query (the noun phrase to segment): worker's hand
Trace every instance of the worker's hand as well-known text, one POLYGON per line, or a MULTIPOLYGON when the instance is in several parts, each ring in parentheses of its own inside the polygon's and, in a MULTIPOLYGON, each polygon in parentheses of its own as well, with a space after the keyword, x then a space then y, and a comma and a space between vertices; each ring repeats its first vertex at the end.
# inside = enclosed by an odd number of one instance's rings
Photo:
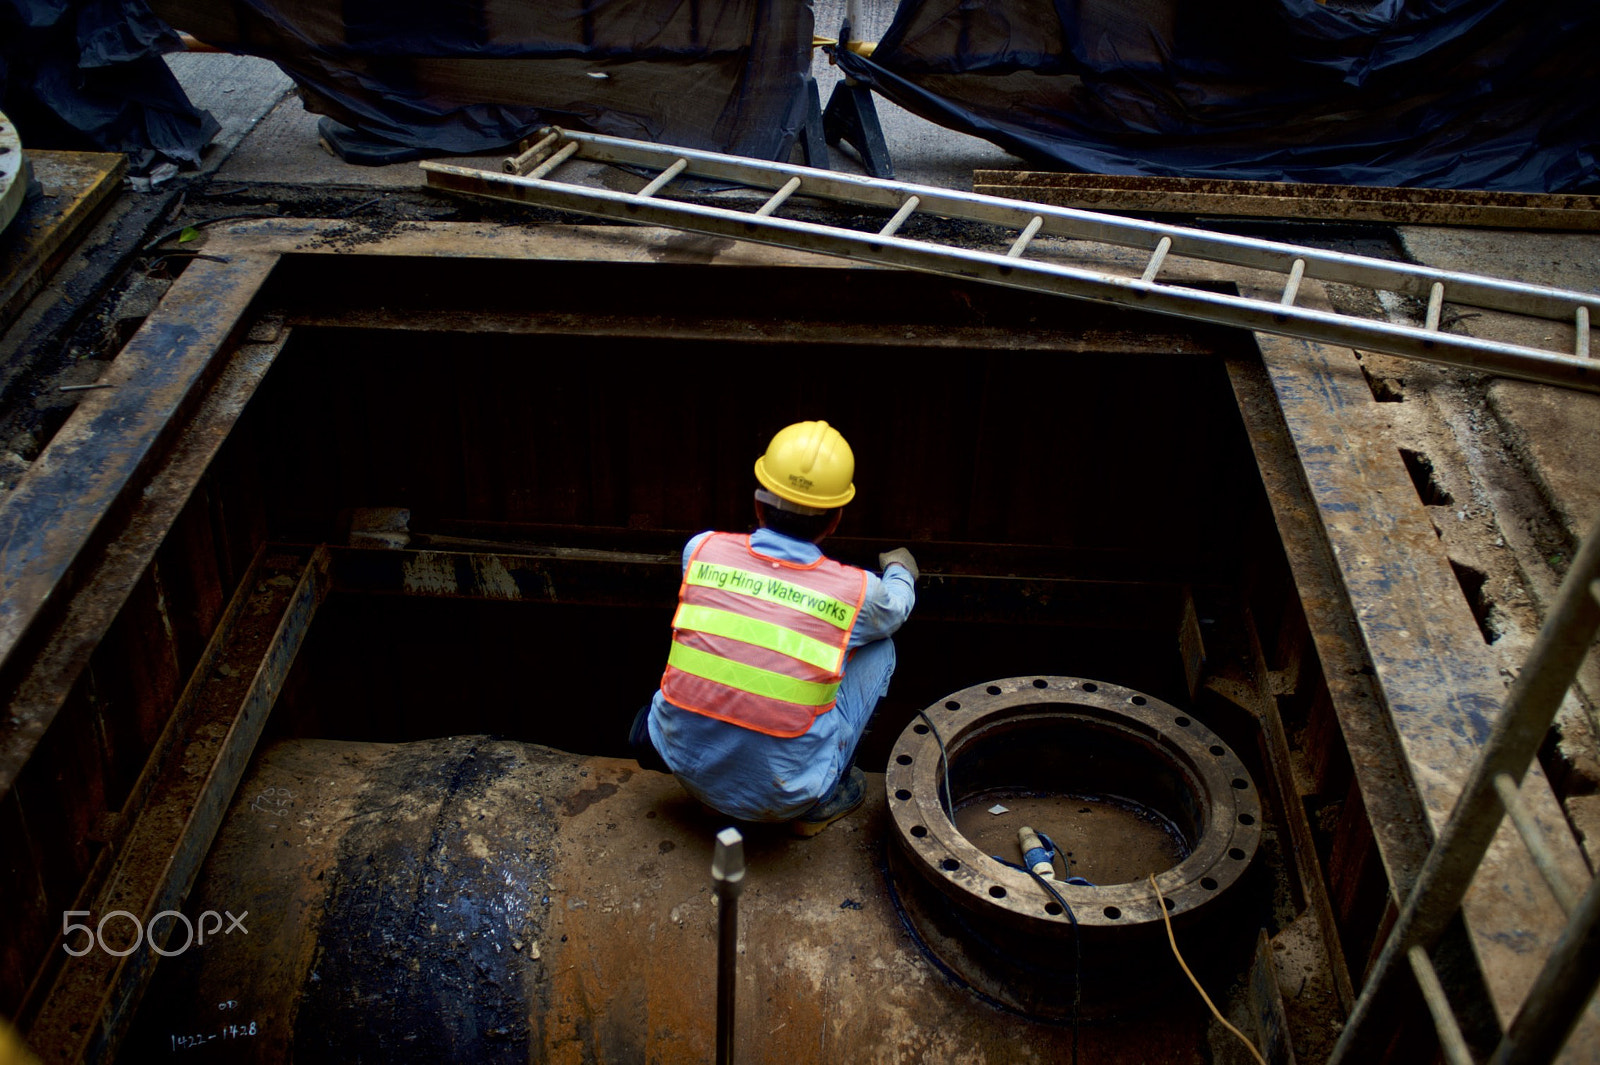
POLYGON ((880 570, 885 571, 892 564, 900 564, 908 570, 914 582, 919 578, 920 573, 916 562, 910 551, 904 548, 899 548, 879 554, 880 570))

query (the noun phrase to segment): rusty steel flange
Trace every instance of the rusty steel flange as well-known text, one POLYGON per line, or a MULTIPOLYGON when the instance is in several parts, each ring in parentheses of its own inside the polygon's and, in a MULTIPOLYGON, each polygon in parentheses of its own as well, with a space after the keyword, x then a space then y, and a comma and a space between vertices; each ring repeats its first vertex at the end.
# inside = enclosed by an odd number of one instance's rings
POLYGON ((1158 966, 1153 951, 1166 945, 1160 902, 1148 879, 1093 886, 1057 885, 1078 925, 1028 873, 986 854, 960 832, 945 811, 945 757, 953 806, 1001 786, 1018 792, 1100 797, 1153 812, 1182 837, 1181 861, 1154 874, 1174 925, 1224 929, 1208 919, 1229 907, 1224 898, 1245 874, 1261 840, 1261 804, 1253 779, 1238 755, 1193 716, 1150 696, 1112 684, 1061 676, 1023 676, 977 685, 937 701, 903 731, 891 753, 885 778, 894 829, 889 847, 892 882, 912 929, 939 961, 982 993, 1032 1015, 1060 1018, 1124 1013, 1152 988, 1151 972, 1171 970, 1170 957, 1158 966), (1074 981, 1080 955, 1084 984, 1074 981))

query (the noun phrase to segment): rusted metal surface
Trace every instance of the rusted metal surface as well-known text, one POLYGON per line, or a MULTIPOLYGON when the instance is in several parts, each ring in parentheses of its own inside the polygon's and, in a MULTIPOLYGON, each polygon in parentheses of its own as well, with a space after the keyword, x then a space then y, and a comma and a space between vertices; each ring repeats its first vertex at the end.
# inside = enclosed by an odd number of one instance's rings
MULTIPOLYGON (((717 922, 709 876, 713 836, 727 823, 710 816, 665 775, 640 771, 633 762, 577 757, 537 746, 471 736, 401 745, 286 740, 263 751, 233 806, 189 909, 251 909, 250 936, 221 938, 164 964, 128 1051, 147 1061, 179 1049, 193 1061, 705 1062, 714 1056, 717 922)), ((747 872, 741 897, 737 1040, 740 1061, 1067 1061, 1075 1034, 1070 1025, 1036 1023, 992 1005, 945 978, 902 928, 879 864, 889 827, 880 778, 870 774, 868 805, 813 840, 795 840, 780 826, 744 827, 747 872)), ((1199 1064, 1211 1060, 1203 1005, 1193 996, 1154 1000, 1138 1021, 1079 1027, 1081 1061, 1199 1064)))
MULTIPOLYGON (((1336 565, 1382 689, 1389 716, 1432 833, 1444 823, 1503 699, 1505 690, 1396 449, 1387 438, 1365 381, 1351 351, 1302 341, 1258 336, 1263 358, 1335 555, 1336 565)), ((1560 926, 1559 911, 1509 829, 1502 830, 1463 907, 1473 943, 1503 1024, 1509 1023, 1560 926)), ((1565 818, 1537 769, 1523 790, 1546 825, 1560 827, 1565 818)), ((1376 834, 1389 824, 1382 787, 1364 795, 1376 834)), ((1600 1038, 1575 1039, 1584 1055, 1600 1056, 1600 1038)), ((1575 843, 1565 832, 1564 861, 1582 863, 1575 843)), ((1390 880, 1395 891, 1407 891, 1411 880, 1390 880)))
MULTIPOLYGON (((1335 1060, 1349 1060, 1363 1038, 1368 1039, 1374 1000, 1386 996, 1404 962, 1408 960, 1427 996, 1444 1046, 1460 1041, 1453 1013, 1435 1004, 1430 953, 1453 919, 1485 853, 1508 812, 1527 849, 1523 857, 1545 875, 1563 917, 1576 905, 1577 893, 1564 871, 1556 866, 1559 843, 1571 843, 1564 830, 1558 840, 1548 838, 1517 790, 1517 781, 1536 760, 1556 714, 1600 628, 1600 602, 1593 596, 1591 584, 1600 582, 1600 524, 1596 522, 1563 582, 1561 592, 1471 769, 1460 796, 1402 910, 1336 1053, 1335 1060)), ((1545 1051, 1538 1060, 1558 1051, 1573 1018, 1582 1012, 1594 988, 1593 978, 1574 985, 1565 974, 1553 983, 1567 986, 1561 1006, 1551 1010, 1554 989, 1549 968, 1541 971, 1519 1013, 1519 1023, 1537 1016, 1535 1030, 1544 1029, 1545 1051)), ((1595 939, 1596 895, 1590 901, 1586 928, 1562 927, 1555 955, 1572 942, 1595 939)), ((1524 1042, 1527 1032, 1518 1032, 1513 1042, 1524 1042)))
POLYGON ((1251 967, 1249 980, 1251 1005, 1256 1025, 1256 1045, 1268 1065, 1295 1065, 1296 1059, 1274 963, 1271 943, 1263 929, 1258 935, 1255 958, 1251 967))
POLYGON ((157 916, 181 905, 192 885, 314 615, 327 590, 325 553, 268 553, 247 579, 242 603, 231 615, 168 723, 167 734, 156 746, 164 761, 151 769, 146 802, 129 816, 133 823, 104 889, 84 914, 97 928, 93 941, 66 942, 69 955, 36 1021, 28 1031, 29 1042, 47 1062, 113 1061, 161 951, 173 945, 179 923, 170 917, 160 930, 160 942, 139 942, 157 916), (109 924, 106 915, 131 915, 109 924))
POLYGON ((0 893, 16 917, 4 944, 3 999, 21 1020, 31 1017, 48 985, 40 980, 40 962, 53 954, 62 911, 92 903, 113 855, 142 801, 146 760, 183 683, 255 549, 247 528, 234 512, 238 491, 201 483, 220 443, 277 351, 272 344, 240 346, 140 492, 141 502, 98 556, 98 565, 79 565, 80 585, 69 601, 58 605, 56 623, 11 661, 13 685, 0 728, 0 789, 17 829, 4 843, 15 864, 0 893))
MULTIPOLYGON (((8 663, 9 676, 17 677, 5 720, 0 722, 0 792, 8 788, 68 696, 85 665, 173 527, 244 406, 281 349, 282 337, 273 343, 243 345, 231 353, 216 382, 184 424, 174 429, 175 438, 141 492, 141 503, 106 546, 99 564, 87 570, 49 639, 27 663, 8 663)), ((62 510, 59 499, 33 498, 31 515, 16 517, 17 524, 37 530, 62 510)), ((92 525, 106 499, 82 499, 83 514, 57 519, 80 526, 92 525)), ((48 560, 55 567, 71 566, 71 542, 51 542, 67 556, 48 560)), ((21 581, 29 578, 21 569, 11 574, 21 581)))
POLYGON ((91 543, 121 530, 102 528, 102 520, 113 505, 129 505, 150 475, 149 461, 160 459, 158 443, 169 442, 175 416, 192 408, 194 389, 213 368, 211 359, 235 336, 247 305, 276 262, 273 256, 234 254, 224 261, 204 260, 193 263, 166 296, 160 312, 151 316, 106 371, 103 382, 114 386, 89 393, 0 508, 0 539, 5 545, 0 572, 0 671, 15 677, 11 659, 27 629, 52 605, 65 602, 83 574, 72 565, 91 543))
MULTIPOLYGON (((1116 685, 1065 677, 1020 677, 962 689, 930 707, 899 736, 884 780, 894 826, 895 886, 925 944, 950 968, 985 994, 1032 1015, 1061 1020, 1114 1013, 1145 1001, 1166 946, 1162 908, 1149 881, 1056 886, 1071 915, 1025 872, 997 861, 958 827, 945 810, 1002 792, 1114 798, 1165 817, 1182 837, 1179 862, 1155 874, 1171 918, 1182 927, 1198 928, 1245 874, 1260 842, 1262 809, 1251 775, 1239 759, 1208 727, 1168 704, 1116 685), (1082 985, 1073 979, 1081 956, 1082 985)), ((1058 846, 1082 851, 1087 844, 1058 835, 1058 846)), ((1038 824, 1040 831, 1063 832, 1063 824, 1038 824)))
POLYGON ((977 170, 973 174, 974 192, 1065 207, 1098 210, 1304 220, 1585 231, 1600 230, 1600 197, 1575 194, 1526 193, 1286 183, 1169 177, 1142 177, 1026 171, 977 170))
POLYGON ((1270 378, 1256 361, 1229 359, 1229 373, 1273 513, 1345 745, 1369 809, 1377 813, 1371 823, 1388 876, 1397 893, 1403 892, 1421 870, 1432 836, 1391 719, 1385 710, 1382 690, 1361 637, 1305 476, 1296 443, 1284 423, 1270 378))
POLYGON ((31 296, 42 287, 78 237, 120 185, 127 157, 119 153, 28 150, 24 154, 32 167, 35 178, 50 194, 22 208, 6 229, 6 254, 0 257, 0 331, 10 324, 31 296))
POLYGON ((1271 692, 1263 691, 1260 682, 1272 675, 1261 648, 1253 616, 1245 609, 1253 659, 1245 676, 1226 675, 1216 668, 1206 680, 1207 689, 1249 710, 1260 723, 1266 765, 1289 838, 1288 852, 1305 892, 1304 902, 1315 922, 1327 961, 1328 975, 1341 1009, 1348 1012, 1355 999, 1351 977, 1329 901, 1327 887, 1304 803, 1294 780, 1293 757, 1282 717, 1271 692))

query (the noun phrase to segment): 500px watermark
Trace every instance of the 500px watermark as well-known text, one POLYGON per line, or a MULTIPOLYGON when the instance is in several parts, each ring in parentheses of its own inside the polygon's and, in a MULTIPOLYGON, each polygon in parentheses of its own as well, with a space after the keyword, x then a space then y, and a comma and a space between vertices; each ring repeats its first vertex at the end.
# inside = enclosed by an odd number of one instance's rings
MULTIPOLYGON (((63 949, 72 956, 83 956, 98 946, 104 953, 117 957, 123 957, 133 953, 148 939, 149 948, 164 957, 180 956, 191 946, 203 946, 208 934, 215 938, 218 931, 227 936, 236 930, 249 935, 243 919, 249 915, 247 910, 236 917, 229 910, 220 914, 213 910, 204 911, 194 923, 182 912, 171 910, 161 911, 150 919, 148 927, 142 925, 138 917, 127 910, 113 910, 103 915, 95 926, 72 920, 76 917, 92 917, 91 911, 65 911, 63 915, 63 949), (132 925, 135 932, 132 943, 118 950, 108 945, 105 935, 106 924, 114 918, 123 918, 132 925), (158 943, 155 935, 157 922, 169 918, 182 923, 186 936, 181 946, 170 950, 171 943, 164 947, 158 943), (89 938, 80 949, 75 949, 71 942, 74 931, 84 931, 89 938), (208 929, 208 919, 216 922, 208 929), (224 915, 228 923, 224 927, 224 915)), ((175 929, 168 938, 176 938, 175 929)))

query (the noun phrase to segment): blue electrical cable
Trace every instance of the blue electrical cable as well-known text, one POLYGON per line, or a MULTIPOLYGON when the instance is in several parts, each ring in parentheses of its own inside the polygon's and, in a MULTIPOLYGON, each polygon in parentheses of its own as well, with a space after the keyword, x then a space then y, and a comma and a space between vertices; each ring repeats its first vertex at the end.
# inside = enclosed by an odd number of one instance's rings
MULTIPOLYGON (((1022 868, 1053 896, 1068 918, 1072 928, 1075 952, 1073 1005, 1072 1010, 1072 1065, 1077 1065, 1078 1061, 1082 982, 1081 978, 1082 960, 1081 934, 1075 914, 1062 895, 1042 876, 1032 870, 1031 866, 1019 866, 993 855, 1002 864, 1017 868, 1022 868)), ((952 793, 950 787, 948 754, 940 732, 923 709, 917 712, 933 735, 940 751, 940 769, 943 782, 944 810, 951 824, 955 825, 952 793)), ((1039 836, 1053 859, 1056 844, 1040 832, 1039 836)), ((1081 886, 1096 886, 1081 877, 1070 877, 1064 882, 1081 886)))

